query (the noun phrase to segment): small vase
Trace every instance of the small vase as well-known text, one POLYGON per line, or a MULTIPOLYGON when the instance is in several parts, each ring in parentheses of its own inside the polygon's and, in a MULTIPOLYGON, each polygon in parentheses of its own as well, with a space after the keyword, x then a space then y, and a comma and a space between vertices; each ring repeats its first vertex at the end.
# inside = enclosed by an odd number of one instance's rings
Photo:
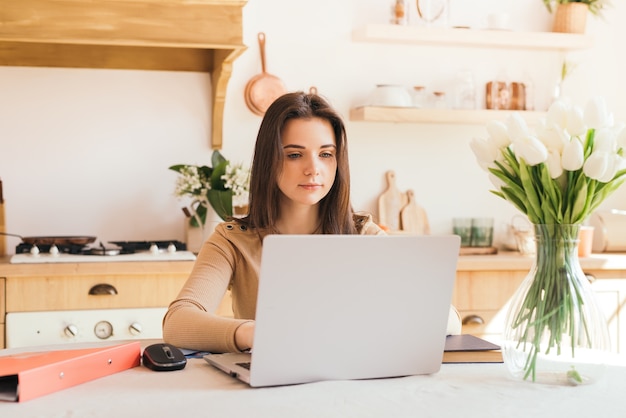
POLYGON ((194 218, 185 218, 185 239, 187 250, 197 254, 206 240, 214 232, 215 228, 222 220, 210 206, 206 212, 205 224, 199 226, 190 220, 194 218))
POLYGON ((553 224, 549 225, 534 225, 536 244, 535 258, 530 272, 512 297, 507 316, 502 344, 504 362, 512 377, 531 382, 574 385, 592 383, 601 379, 604 375, 606 358, 611 349, 607 321, 598 304, 588 279, 580 267, 578 256, 578 236, 580 225, 553 224))

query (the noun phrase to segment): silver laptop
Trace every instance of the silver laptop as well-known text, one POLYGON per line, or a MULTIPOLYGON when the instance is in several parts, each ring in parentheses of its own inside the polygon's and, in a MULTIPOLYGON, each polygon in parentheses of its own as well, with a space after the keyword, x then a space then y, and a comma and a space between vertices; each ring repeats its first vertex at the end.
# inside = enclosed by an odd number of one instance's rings
POLYGON ((460 245, 460 237, 456 235, 436 236, 391 235, 385 236, 338 235, 268 235, 264 241, 259 283, 253 353, 208 354, 204 358, 208 363, 254 387, 286 385, 318 381, 380 378, 437 373, 441 366, 449 311, 460 245))

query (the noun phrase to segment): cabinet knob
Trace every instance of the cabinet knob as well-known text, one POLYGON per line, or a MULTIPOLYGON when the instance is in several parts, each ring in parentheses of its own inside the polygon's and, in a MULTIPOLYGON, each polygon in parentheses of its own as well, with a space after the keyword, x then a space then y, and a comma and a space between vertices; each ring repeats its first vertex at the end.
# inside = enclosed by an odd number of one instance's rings
POLYGON ((105 284, 98 284, 91 287, 88 293, 90 295, 114 295, 118 294, 118 293, 117 289, 113 286, 109 284, 103 283, 105 284))
POLYGON ((478 315, 474 314, 467 316, 463 318, 462 323, 464 325, 469 325, 473 324, 474 325, 480 324, 484 324, 485 322, 483 318, 478 315))

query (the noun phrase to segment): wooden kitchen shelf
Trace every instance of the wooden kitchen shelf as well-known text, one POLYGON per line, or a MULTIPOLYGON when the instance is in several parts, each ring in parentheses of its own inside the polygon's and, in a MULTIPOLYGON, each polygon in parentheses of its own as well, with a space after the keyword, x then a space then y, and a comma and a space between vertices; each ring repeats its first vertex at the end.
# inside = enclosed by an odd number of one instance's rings
POLYGON ((497 48, 511 48, 566 51, 590 48, 593 44, 593 40, 589 35, 551 32, 527 32, 455 28, 428 28, 406 25, 369 24, 353 30, 353 41, 401 44, 430 45, 460 47, 465 46, 497 48))
POLYGON ((430 109, 408 108, 381 107, 363 106, 350 109, 350 121, 379 122, 414 123, 457 124, 484 124, 492 120, 504 120, 513 113, 517 112, 525 119, 528 124, 536 124, 540 119, 546 115, 546 112, 526 111, 484 110, 486 109, 474 110, 430 109))

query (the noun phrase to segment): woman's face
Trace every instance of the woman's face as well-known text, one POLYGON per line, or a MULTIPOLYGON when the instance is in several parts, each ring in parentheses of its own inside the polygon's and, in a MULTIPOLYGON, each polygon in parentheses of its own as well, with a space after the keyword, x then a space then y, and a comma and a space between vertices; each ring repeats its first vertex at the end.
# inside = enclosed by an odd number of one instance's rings
POLYGON ((285 125, 282 132, 282 143, 284 160, 282 170, 278 178, 278 187, 287 199, 293 203, 310 206, 315 205, 328 194, 335 180, 337 167, 336 150, 336 143, 333 130, 330 123, 324 119, 317 118, 309 119, 291 119, 285 125))

